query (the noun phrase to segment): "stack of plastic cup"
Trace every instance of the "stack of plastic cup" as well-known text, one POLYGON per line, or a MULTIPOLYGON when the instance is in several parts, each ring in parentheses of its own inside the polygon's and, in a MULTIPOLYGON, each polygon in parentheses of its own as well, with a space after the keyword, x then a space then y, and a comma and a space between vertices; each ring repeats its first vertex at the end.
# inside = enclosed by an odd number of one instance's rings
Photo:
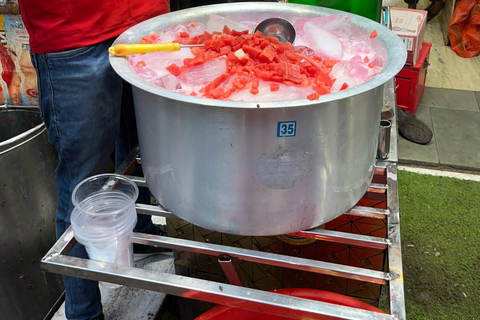
POLYGON ((133 181, 123 176, 114 174, 102 174, 87 178, 78 184, 71 195, 74 206, 71 216, 71 223, 75 238, 80 243, 85 246, 90 259, 128 266, 133 265, 133 247, 132 238, 137 219, 135 207, 135 202, 138 196, 138 188, 133 181))

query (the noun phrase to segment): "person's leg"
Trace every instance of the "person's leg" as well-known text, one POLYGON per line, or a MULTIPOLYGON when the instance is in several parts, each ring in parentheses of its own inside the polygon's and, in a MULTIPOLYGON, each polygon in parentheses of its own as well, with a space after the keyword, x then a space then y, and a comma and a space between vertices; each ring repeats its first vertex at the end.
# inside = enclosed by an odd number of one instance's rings
MULTIPOLYGON (((31 54, 37 72, 40 95, 40 107, 42 116, 46 126, 50 142, 56 147, 59 157, 59 162, 56 172, 56 181, 58 189, 58 196, 56 216, 56 232, 58 238, 70 225, 70 217, 72 209, 71 195, 74 188, 83 179, 96 174, 108 172, 110 159, 119 130, 120 108, 122 81, 110 66, 107 51, 112 41, 107 41, 97 45, 61 52, 41 55, 31 54)), ((65 311, 68 319, 103 319, 100 293, 97 282, 68 276, 64 276, 66 294, 65 301, 65 311)), ((70 254, 82 258, 88 257, 83 246, 77 244, 70 254)))
POLYGON ((404 0, 404 2, 408 4, 408 8, 412 9, 416 9, 416 6, 418 2, 418 0, 404 0))
POLYGON ((439 12, 443 9, 444 5, 444 1, 442 0, 429 0, 432 2, 431 3, 425 10, 429 11, 428 12, 427 17, 427 21, 430 21, 437 16, 439 12))

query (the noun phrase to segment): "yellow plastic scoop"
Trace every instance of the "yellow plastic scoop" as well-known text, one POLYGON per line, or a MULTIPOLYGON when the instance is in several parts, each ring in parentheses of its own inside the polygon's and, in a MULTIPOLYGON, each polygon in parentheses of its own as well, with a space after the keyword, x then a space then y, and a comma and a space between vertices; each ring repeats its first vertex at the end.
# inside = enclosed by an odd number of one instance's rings
POLYGON ((108 49, 109 53, 118 56, 124 56, 128 55, 155 52, 166 52, 170 53, 181 50, 181 48, 198 47, 204 46, 203 44, 189 45, 182 45, 178 43, 170 42, 158 44, 119 44, 112 47, 108 49))

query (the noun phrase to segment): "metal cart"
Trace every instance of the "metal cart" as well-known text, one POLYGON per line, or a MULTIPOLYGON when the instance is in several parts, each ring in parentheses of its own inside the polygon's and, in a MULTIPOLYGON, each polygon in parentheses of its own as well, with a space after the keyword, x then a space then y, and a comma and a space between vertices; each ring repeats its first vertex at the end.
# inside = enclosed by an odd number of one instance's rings
MULTIPOLYGON (((386 237, 377 237, 323 229, 313 229, 293 234, 305 238, 311 238, 335 244, 343 244, 385 251, 385 264, 383 270, 377 270, 309 259, 274 253, 177 238, 135 233, 133 239, 134 243, 170 248, 174 250, 185 251, 217 257, 225 276, 230 283, 228 284, 175 274, 157 273, 137 268, 66 256, 75 243, 72 228, 68 229, 45 256, 42 260, 42 267, 50 272, 161 292, 172 295, 229 306, 279 315, 294 319, 319 319, 323 316, 330 316, 342 319, 391 319, 406 319, 404 295, 397 182, 397 150, 396 119, 392 118, 392 125, 389 159, 375 162, 375 177, 367 192, 384 195, 386 199, 386 209, 357 206, 345 213, 352 216, 384 220, 387 224, 386 237), (385 286, 388 295, 389 311, 385 314, 322 302, 304 299, 246 287, 238 269, 238 261, 246 261, 290 269, 362 281, 385 286)), ((154 205, 135 204, 138 213, 177 219, 174 214, 154 205)), ((385 87, 385 103, 395 107, 393 79, 385 87)), ((128 172, 128 168, 134 165, 139 151, 137 148, 116 172, 121 173, 128 172)), ((144 179, 130 176, 140 186, 146 186, 144 179)))

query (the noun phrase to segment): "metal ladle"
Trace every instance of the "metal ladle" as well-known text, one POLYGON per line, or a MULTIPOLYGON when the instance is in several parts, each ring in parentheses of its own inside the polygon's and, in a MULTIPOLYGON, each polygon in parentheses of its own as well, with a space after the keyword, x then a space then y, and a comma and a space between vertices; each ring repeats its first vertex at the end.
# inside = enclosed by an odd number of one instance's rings
POLYGON ((295 29, 291 23, 284 19, 280 18, 269 18, 259 23, 255 29, 255 32, 259 31, 265 36, 271 36, 276 37, 283 43, 289 42, 292 43, 294 42, 296 35, 295 29))

